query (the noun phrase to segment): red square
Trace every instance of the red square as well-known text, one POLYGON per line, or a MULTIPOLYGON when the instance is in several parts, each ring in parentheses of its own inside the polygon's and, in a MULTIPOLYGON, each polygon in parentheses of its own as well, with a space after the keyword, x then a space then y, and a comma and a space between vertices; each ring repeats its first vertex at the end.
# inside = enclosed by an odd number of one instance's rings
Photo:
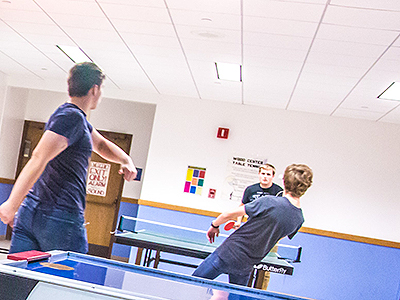
POLYGON ((228 138, 229 130, 229 128, 223 128, 219 127, 218 130, 217 134, 217 138, 226 139, 228 138))

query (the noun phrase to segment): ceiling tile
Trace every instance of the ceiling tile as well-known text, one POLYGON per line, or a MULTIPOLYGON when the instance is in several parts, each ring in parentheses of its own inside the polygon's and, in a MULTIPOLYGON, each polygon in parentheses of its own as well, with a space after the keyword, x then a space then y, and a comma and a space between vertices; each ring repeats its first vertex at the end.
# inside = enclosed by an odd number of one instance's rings
POLYGON ((53 12, 54 13, 60 13, 77 15, 84 16, 104 16, 101 10, 95 1, 61 0, 57 0, 56 6, 53 0, 35 0, 38 6, 45 12, 51 16, 53 12))
POLYGON ((369 57, 378 58, 386 50, 387 46, 385 45, 377 45, 357 43, 348 42, 316 39, 312 47, 311 52, 317 52, 337 54, 341 55, 369 57))
POLYGON ((399 104, 392 110, 381 116, 379 119, 380 122, 384 122, 400 124, 400 104, 399 104))
POLYGON ((245 56, 244 60, 246 60, 246 57, 249 57, 265 59, 275 59, 292 61, 303 62, 307 55, 307 51, 305 50, 288 49, 276 47, 255 46, 249 45, 244 45, 243 50, 245 56))
POLYGON ((375 1, 355 0, 331 0, 330 3, 332 5, 337 5, 362 8, 368 9, 387 10, 400 11, 400 2, 396 0, 383 0, 375 1))
POLYGON ((337 117, 342 117, 355 118, 367 120, 374 121, 378 120, 382 115, 382 113, 366 110, 360 110, 352 109, 340 108, 335 111, 334 116, 337 117))
POLYGON ((388 45, 394 41, 398 37, 399 33, 395 31, 381 30, 377 29, 354 27, 347 26, 328 24, 321 24, 316 37, 317 39, 328 40, 357 43, 367 44, 382 45, 388 45))
MULTIPOLYGON (((141 6, 156 7, 161 8, 165 8, 165 4, 163 0, 134 0, 136 1, 128 0, 96 0, 100 3, 103 4, 115 4, 122 5, 141 6)), ((89 1, 93 1, 91 0, 86 0, 89 1)))
POLYGON ((384 30, 398 30, 400 27, 399 11, 373 10, 356 8, 349 6, 345 7, 333 6, 331 5, 327 10, 322 23, 330 24, 351 26, 363 28, 379 29, 384 30))
POLYGON ((9 10, 16 10, 20 12, 21 12, 37 11, 41 9, 35 4, 35 2, 27 0, 21 0, 19 1, 9 1, 11 2, 1 1, 0 4, 0 12, 3 12, 9 10))
POLYGON ((289 89, 274 89, 272 90, 268 88, 268 84, 263 87, 253 88, 248 88, 246 84, 244 84, 244 104, 248 105, 252 105, 282 109, 285 109, 288 100, 290 96, 291 90, 289 89))
POLYGON ((359 55, 344 55, 337 53, 329 53, 325 52, 311 51, 307 58, 307 63, 317 64, 331 66, 344 66, 358 68, 363 68, 366 70, 374 64, 376 60, 376 57, 366 57, 359 55))
POLYGON ((243 42, 245 45, 249 45, 266 47, 283 49, 287 49, 300 50, 307 51, 311 44, 312 39, 308 37, 304 37, 281 35, 268 33, 252 32, 246 32, 243 36, 243 42))
POLYGON ((217 1, 213 0, 189 0, 191 1, 183 0, 166 0, 167 6, 171 9, 178 9, 190 11, 198 11, 216 13, 240 14, 240 0, 221 0, 217 1))
POLYGON ((131 20, 122 19, 116 18, 112 18, 111 21, 113 25, 119 33, 123 34, 126 33, 149 35, 159 36, 176 37, 176 34, 173 27, 172 23, 151 22, 131 20))
POLYGON ((172 9, 171 12, 173 23, 176 25, 188 25, 201 28, 216 29, 221 29, 239 31, 241 28, 241 19, 240 15, 235 14, 206 12, 200 11, 196 11, 176 10, 172 9))
POLYGON ((188 26, 177 25, 176 28, 178 35, 180 39, 196 39, 204 41, 207 41, 211 43, 215 42, 230 43, 234 43, 241 44, 241 32, 238 30, 231 30, 204 28, 200 27, 188 26))
POLYGON ((184 51, 190 57, 192 53, 203 52, 205 48, 210 54, 210 58, 216 53, 223 53, 230 57, 237 57, 238 61, 223 61, 221 62, 234 63, 241 63, 241 47, 239 43, 228 43, 196 39, 181 39, 184 51))
POLYGON ((369 94, 361 91, 359 92, 352 92, 341 105, 341 108, 359 110, 366 111, 366 110, 374 112, 384 113, 388 111, 394 107, 399 104, 399 102, 387 100, 378 99, 376 94, 369 94))
POLYGON ((304 37, 308 37, 312 38, 314 36, 318 26, 318 22, 308 22, 291 20, 281 19, 275 19, 269 18, 257 17, 245 16, 243 22, 243 30, 245 34, 247 31, 254 32, 261 32, 282 35, 295 36, 304 37))
POLYGON ((210 84, 205 85, 201 84, 197 84, 198 90, 199 88, 201 98, 204 99, 215 100, 234 103, 241 104, 242 102, 242 84, 238 82, 222 81, 217 81, 210 84))
POLYGON ((303 3, 295 1, 271 1, 260 0, 256 1, 243 1, 243 10, 245 16, 255 16, 274 19, 283 19, 299 21, 316 22, 318 23, 322 15, 325 8, 325 3, 303 3))
POLYGON ((106 3, 102 3, 101 6, 107 17, 113 19, 120 19, 142 21, 151 22, 170 23, 170 18, 168 13, 166 9, 159 7, 141 6, 123 5, 106 3))

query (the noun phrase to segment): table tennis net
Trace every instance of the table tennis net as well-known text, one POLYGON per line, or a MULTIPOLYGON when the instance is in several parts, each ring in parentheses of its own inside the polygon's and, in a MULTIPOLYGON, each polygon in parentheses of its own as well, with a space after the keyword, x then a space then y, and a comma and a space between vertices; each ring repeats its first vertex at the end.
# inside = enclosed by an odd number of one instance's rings
MULTIPOLYGON (((152 220, 148 220, 129 216, 122 215, 120 218, 117 229, 120 232, 144 233, 151 235, 185 242, 186 241, 193 243, 204 245, 209 243, 206 236, 207 231, 177 225, 169 224, 152 220)), ((277 257, 290 262, 300 262, 302 247, 282 244, 278 244, 277 257)), ((221 232, 214 245, 217 246, 223 242, 229 235, 221 232)))

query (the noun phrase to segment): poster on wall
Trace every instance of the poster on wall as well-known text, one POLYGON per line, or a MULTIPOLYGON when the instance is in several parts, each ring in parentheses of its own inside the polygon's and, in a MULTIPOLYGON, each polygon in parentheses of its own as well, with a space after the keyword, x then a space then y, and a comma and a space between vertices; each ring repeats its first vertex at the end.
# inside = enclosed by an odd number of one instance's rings
POLYGON ((223 199, 231 200, 240 203, 242 198, 243 194, 246 187, 259 181, 258 174, 258 169, 260 165, 264 164, 268 160, 264 159, 250 158, 242 156, 232 156, 228 163, 227 171, 227 175, 225 179, 222 194, 223 199))
POLYGON ((98 196, 105 197, 109 178, 109 173, 111 168, 111 164, 97 162, 91 161, 88 172, 88 177, 86 191, 87 189, 87 194, 98 196))
POLYGON ((186 177, 185 185, 184 188, 184 192, 192 194, 201 195, 203 190, 206 168, 196 167, 192 166, 188 166, 186 177))

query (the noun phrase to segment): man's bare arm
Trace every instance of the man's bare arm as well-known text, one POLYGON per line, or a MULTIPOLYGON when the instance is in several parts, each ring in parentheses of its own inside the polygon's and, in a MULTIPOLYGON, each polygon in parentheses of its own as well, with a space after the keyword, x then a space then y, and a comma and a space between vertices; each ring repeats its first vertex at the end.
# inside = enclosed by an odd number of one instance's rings
POLYGON ((122 166, 119 171, 120 174, 124 174, 124 180, 131 181, 136 178, 137 171, 133 162, 129 155, 125 153, 122 149, 112 142, 108 140, 100 134, 97 130, 93 128, 92 134, 93 146, 94 151, 103 158, 111 162, 118 163, 122 166))
POLYGON ((68 147, 68 139, 51 131, 45 131, 37 146, 34 150, 30 159, 21 172, 15 183, 11 193, 7 201, 0 206, 0 218, 3 223, 8 224, 12 226, 14 216, 25 197, 34 184, 38 179, 46 167, 47 163, 68 147))

